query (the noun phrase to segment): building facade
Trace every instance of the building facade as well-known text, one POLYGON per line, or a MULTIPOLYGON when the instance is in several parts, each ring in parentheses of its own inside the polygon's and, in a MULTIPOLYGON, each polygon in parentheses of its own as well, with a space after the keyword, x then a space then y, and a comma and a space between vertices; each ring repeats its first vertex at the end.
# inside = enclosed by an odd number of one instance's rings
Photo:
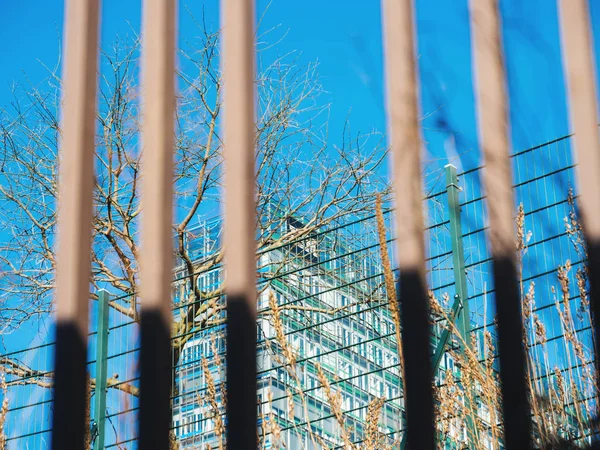
MULTIPOLYGON (((384 288, 379 247, 375 237, 369 242, 355 240, 345 227, 310 235, 261 255, 259 259, 258 338, 257 358, 258 365, 259 436, 262 448, 312 449, 348 447, 348 442, 361 446, 367 441, 375 441, 380 448, 387 448, 402 439, 403 401, 395 325, 384 288)), ((225 328, 221 323, 199 332, 186 344, 176 371, 177 394, 174 399, 174 432, 181 448, 218 448, 224 437, 225 328)), ((198 228, 189 244, 196 250, 192 252, 200 261, 218 248, 220 227, 217 220, 198 228)), ((200 275, 198 283, 204 292, 214 291, 222 281, 222 270, 218 267, 200 275)), ((440 366, 440 372, 457 371, 451 355, 445 355, 440 366)), ((291 219, 286 222, 284 232, 302 227, 301 222, 291 219)), ((466 439, 466 429, 454 429, 453 440, 466 439)), ((442 329, 434 326, 432 353, 442 329)))

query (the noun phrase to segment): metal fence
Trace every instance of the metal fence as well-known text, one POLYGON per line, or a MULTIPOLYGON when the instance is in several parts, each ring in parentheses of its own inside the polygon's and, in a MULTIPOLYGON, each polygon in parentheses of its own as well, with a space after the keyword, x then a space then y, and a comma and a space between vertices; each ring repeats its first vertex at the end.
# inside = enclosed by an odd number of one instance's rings
MULTIPOLYGON (((257 423, 259 448, 394 448, 407 446, 403 375, 397 347, 398 328, 386 283, 376 214, 346 220, 260 255, 258 272, 257 423)), ((544 145, 516 153, 512 157, 514 196, 522 207, 514 220, 521 240, 514 246, 519 256, 520 301, 525 312, 526 350, 534 411, 534 438, 537 446, 559 438, 581 443, 590 442, 591 421, 595 408, 593 343, 586 285, 579 284, 586 263, 579 225, 569 136, 544 145)), ((427 280, 431 295, 433 328, 427 344, 435 372, 436 436, 441 449, 504 443, 499 390, 494 299, 496 294, 486 238, 485 200, 479 180, 483 167, 459 174, 450 166, 443 171, 428 173, 429 191, 423 204, 426 212, 427 280)), ((172 282, 174 327, 171 336, 171 448, 220 448, 225 445, 226 316, 224 295, 206 296, 201 303, 214 309, 187 319, 191 305, 185 302, 190 276, 181 265, 172 282)), ((97 448, 138 448, 140 331, 138 323, 115 308, 106 308, 107 322, 100 305, 108 306, 109 296, 105 294, 91 304, 96 325, 89 337, 89 444, 97 448)), ((5 425, 9 448, 49 448, 51 428, 52 343, 3 355, 9 406, 5 425)), ((202 224, 187 244, 198 249, 197 262, 209 259, 217 250, 222 222, 218 219, 202 224)), ((216 291, 223 281, 223 267, 219 263, 200 275, 197 281, 205 293, 216 291)), ((391 251, 390 268, 395 266, 392 211, 383 209, 386 247, 391 251)), ((109 301, 128 306, 130 299, 111 297, 109 301)), ((301 221, 288 221, 287 226, 298 226, 301 221)))
MULTIPOLYGON (((52 449, 82 449, 86 440, 86 400, 90 391, 86 377, 90 251, 92 216, 94 136, 99 0, 70 0, 66 8, 64 84, 56 285, 56 341, 54 352, 52 449)), ((172 377, 171 329, 176 325, 171 315, 172 241, 171 233, 174 106, 175 2, 170 0, 145 0, 144 7, 142 138, 144 147, 140 263, 140 319, 139 398, 125 409, 137 410, 138 448, 168 449, 170 445, 172 377)), ((226 421, 222 422, 230 450, 256 447, 258 422, 256 356, 257 304, 254 233, 254 187, 253 2, 223 0, 224 133, 225 185, 224 244, 227 269, 226 395, 226 421)), ((426 282, 417 91, 418 90, 412 2, 383 0, 383 13, 390 138, 397 216, 394 226, 397 239, 398 293, 403 350, 398 355, 402 369, 406 435, 401 445, 427 450, 435 448, 433 369, 436 361, 422 357, 431 350, 430 303, 426 282)), ((536 408, 528 378, 528 351, 523 342, 523 318, 534 317, 521 305, 520 262, 515 246, 514 200, 509 159, 509 127, 500 21, 497 0, 471 0, 470 10, 474 44, 474 67, 481 147, 487 164, 481 178, 486 198, 486 231, 490 253, 476 268, 492 272, 500 363, 504 446, 508 449, 530 449, 532 430, 531 412, 536 408)), ((592 313, 598 313, 597 289, 600 231, 599 139, 592 51, 587 2, 562 0, 560 13, 574 142, 581 173, 580 199, 589 265, 582 284, 590 284, 589 302, 592 313)), ((560 269, 561 291, 579 261, 560 269)), ((332 393, 322 369, 316 369, 326 397, 332 393)), ((563 328, 570 326, 566 309, 559 314, 563 328)), ((460 351, 467 356, 472 350, 467 338, 460 351)), ((346 448, 356 436, 346 434, 341 437, 346 448)), ((223 313, 213 301, 206 308, 223 313)), ((536 253, 519 249, 524 259, 536 253)), ((340 403, 339 397, 331 398, 332 407, 340 403)), ((478 424, 470 422, 468 426, 474 433, 478 424)), ((473 198, 466 209, 479 202, 473 198)), ((475 407, 467 398, 468 409, 475 407)))

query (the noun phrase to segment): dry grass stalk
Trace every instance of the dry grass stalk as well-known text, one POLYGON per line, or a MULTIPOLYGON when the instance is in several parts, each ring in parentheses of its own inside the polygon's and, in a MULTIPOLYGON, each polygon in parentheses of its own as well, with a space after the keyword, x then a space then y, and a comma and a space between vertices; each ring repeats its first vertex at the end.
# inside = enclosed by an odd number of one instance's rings
POLYGON ((521 297, 524 329, 523 342, 526 354, 527 371, 526 369, 527 385, 529 389, 530 405, 533 416, 533 423, 538 441, 544 442, 548 442, 549 431, 545 420, 540 420, 544 415, 544 406, 543 397, 539 395, 541 386, 536 385, 535 379, 539 379, 537 363, 531 346, 530 341, 542 344, 546 343, 546 335, 545 328, 535 311, 535 285, 531 282, 526 293, 523 284, 523 257, 526 247, 524 227, 524 210, 522 205, 519 205, 516 220, 517 236, 516 247, 518 255, 518 264, 517 268, 521 293, 521 297))
POLYGON ((482 386, 483 397, 490 416, 491 441, 496 447, 502 435, 502 428, 498 425, 500 424, 499 415, 500 407, 499 400, 500 396, 499 387, 493 366, 494 360, 495 349, 492 336, 487 327, 484 331, 484 345, 485 359, 484 366, 485 374, 482 386))
MULTIPOLYGON (((576 200, 572 188, 569 188, 568 202, 570 209, 568 217, 565 217, 565 229, 580 260, 587 262, 588 258, 586 242, 582 224, 577 215, 576 210, 576 200)), ((578 319, 582 322, 593 323, 589 303, 589 297, 587 289, 589 273, 587 263, 584 263, 582 267, 578 268, 575 278, 580 300, 580 304, 577 313, 578 319)), ((597 379, 592 373, 590 361, 592 357, 587 357, 587 362, 580 357, 581 353, 580 344, 574 344, 576 356, 584 368, 584 375, 588 391, 584 397, 588 397, 598 391, 597 379)), ((597 406, 592 409, 589 401, 585 401, 591 415, 596 417, 600 416, 597 406)), ((595 346, 595 328, 591 326, 591 344, 595 346)), ((597 354, 597 349, 593 348, 590 355, 597 354)))
POLYGON ((589 299, 587 291, 587 274, 585 269, 579 268, 576 273, 576 281, 579 294, 580 298, 580 306, 578 310, 578 317, 580 321, 584 321, 587 315, 589 318, 589 299))
MULTIPOLYGON (((524 343, 527 353, 528 368, 527 372, 533 418, 536 434, 536 445, 546 449, 560 441, 559 433, 566 430, 563 426, 573 414, 567 410, 566 405, 580 399, 584 402, 581 387, 593 382, 588 357, 576 330, 570 303, 570 277, 571 265, 570 261, 559 267, 557 272, 560 290, 560 299, 555 298, 556 308, 559 315, 567 359, 569 376, 568 381, 564 380, 562 372, 555 367, 554 381, 546 386, 541 380, 548 375, 543 367, 550 367, 548 355, 546 325, 536 313, 534 293, 536 287, 531 283, 527 292, 524 292, 522 281, 522 260, 530 234, 525 235, 524 222, 524 211, 521 204, 518 209, 516 221, 517 235, 516 247, 519 255, 519 264, 518 271, 521 282, 522 306, 525 330, 524 343), (575 355, 578 374, 573 374, 571 354, 575 355), (581 380, 574 384, 573 379, 581 380)), ((568 200, 572 210, 565 219, 565 230, 582 261, 587 257, 582 229, 575 213, 573 193, 571 189, 568 200)), ((581 302, 576 315, 582 322, 589 313, 589 304, 586 287, 587 281, 587 268, 578 270, 575 276, 581 302)), ((575 421, 580 433, 584 433, 582 426, 584 414, 579 407, 574 407, 575 421)), ((556 293, 555 287, 551 287, 552 294, 556 293)))
MULTIPOLYGON (((220 368, 224 367, 224 363, 221 357, 216 340, 216 338, 213 334, 211 337, 211 346, 214 357, 213 362, 214 366, 220 368)), ((225 377, 221 377, 220 388, 222 409, 226 409, 227 405, 226 384, 225 377)))
MULTIPOLYGON (((523 341, 526 354, 526 362, 527 366, 526 375, 526 380, 529 391, 530 403, 533 415, 533 426, 536 428, 538 436, 547 436, 547 428, 544 426, 545 422, 538 419, 542 414, 540 402, 540 398, 536 393, 536 388, 534 380, 536 379, 536 361, 528 344, 530 335, 536 336, 533 341, 545 341, 545 329, 539 318, 535 312, 535 284, 531 282, 526 294, 524 292, 522 278, 522 257, 519 260, 519 269, 521 290, 524 331, 523 341)), ((519 228, 519 214, 517 217, 517 228, 519 228)), ((522 207, 520 207, 520 213, 523 214, 522 207)))
POLYGON ((588 358, 584 350, 584 346, 578 337, 573 318, 570 306, 570 283, 568 275, 571 268, 570 261, 567 261, 564 267, 559 265, 558 272, 558 278, 562 294, 564 311, 561 310, 558 301, 556 304, 563 329, 565 340, 571 344, 574 353, 577 359, 579 364, 583 366, 586 373, 586 378, 591 381, 593 379, 588 358))
MULTIPOLYGON (((272 441, 271 445, 276 448, 286 446, 281 441, 281 429, 278 422, 273 410, 272 402, 273 398, 272 392, 269 389, 268 394, 269 415, 268 420, 268 426, 264 427, 268 430, 268 434, 272 435, 272 441)), ((263 442, 266 442, 266 435, 263 439, 263 442)), ((263 421, 264 424, 264 418, 263 421)))
POLYGON ((385 402, 385 398, 374 398, 369 404, 367 411, 365 427, 365 436, 363 448, 365 450, 382 450, 384 443, 380 432, 379 431, 379 420, 382 408, 385 402))
POLYGON ((292 423, 296 423, 295 406, 294 398, 292 392, 287 392, 287 400, 288 418, 292 423))
POLYGON ((525 216, 523 204, 521 203, 518 207, 517 211, 516 222, 516 248, 519 253, 523 252, 526 248, 526 244, 525 240, 526 238, 524 228, 525 216))
MULTIPOLYGON (((550 375, 543 367, 551 367, 547 344, 546 325, 536 312, 533 283, 526 294, 522 291, 523 313, 527 332, 524 343, 528 357, 528 375, 534 424, 536 432, 536 446, 543 448, 554 448, 559 444, 564 446, 566 441, 570 446, 576 436, 584 436, 590 433, 589 419, 595 415, 596 411, 593 401, 596 385, 592 363, 592 353, 584 344, 575 323, 591 323, 589 307, 589 296, 587 291, 588 275, 586 266, 578 268, 574 276, 574 282, 580 298, 579 306, 575 312, 571 305, 572 264, 568 260, 557 269, 558 289, 551 285, 551 292, 554 296, 556 309, 558 313, 564 351, 566 367, 562 370, 555 365, 549 382, 544 384, 543 379, 550 375)), ((577 254, 581 260, 585 261, 587 257, 582 228, 575 212, 575 201, 571 190, 568 201, 572 208, 565 220, 565 229, 577 254)), ((517 250, 524 252, 527 239, 524 235, 522 212, 519 208, 517 219, 517 250)))
MULTIPOLYGON (((596 408, 589 400, 596 392, 596 381, 592 369, 592 357, 586 352, 577 332, 569 303, 570 294, 568 273, 571 267, 568 260, 564 267, 558 267, 558 277, 563 299, 563 310, 560 309, 560 304, 556 300, 556 305, 559 315, 564 339, 565 351, 567 356, 569 380, 569 387, 568 391, 570 398, 568 402, 572 404, 580 434, 588 433, 587 427, 588 419, 594 415, 596 408), (575 361, 571 361, 571 352, 575 357, 575 361), (574 380, 578 380, 576 385, 574 380)), ((565 410, 565 416, 570 414, 565 410)))
POLYGON ((180 450, 180 448, 179 443, 175 434, 174 430, 171 430, 169 436, 169 450, 180 450))
POLYGON ((464 406, 462 409, 464 417, 463 424, 467 425, 470 421, 473 425, 473 429, 466 428, 468 433, 466 441, 475 444, 478 449, 480 446, 480 429, 478 425, 479 418, 477 412, 477 387, 482 385, 482 375, 480 363, 476 357, 469 356, 469 353, 464 353, 457 356, 461 370, 461 383, 463 386, 463 393, 464 401, 462 402, 464 406))
POLYGON ((433 292, 434 291, 429 290, 429 293, 428 291, 430 305, 431 315, 434 317, 438 317, 442 318, 445 314, 444 310, 442 306, 435 296, 433 292))
POLYGON ((355 444, 351 441, 349 432, 346 426, 342 406, 342 402, 341 393, 332 391, 330 384, 321 367, 318 363, 316 366, 318 378, 329 405, 330 406, 335 419, 339 427, 342 441, 343 441, 345 450, 358 450, 355 444))
POLYGON ((206 382, 206 392, 205 397, 210 409, 210 416, 213 422, 214 432, 218 442, 219 449, 223 450, 224 446, 224 438, 225 428, 223 422, 219 405, 217 399, 217 392, 214 379, 207 362, 206 358, 201 358, 201 365, 206 382))
MULTIPOLYGON (((258 449, 266 448, 267 436, 269 432, 270 425, 270 421, 269 416, 265 417, 264 405, 261 403, 260 398, 257 398, 258 418, 259 422, 258 429, 258 449)), ((270 390, 267 395, 270 396, 270 390)), ((271 406, 269 402, 269 407, 271 406)), ((270 415, 270 410, 268 414, 270 415)))
POLYGON ((384 275, 384 278, 388 303, 395 325, 396 333, 397 348, 399 359, 399 375, 403 380, 403 369, 404 365, 400 321, 400 314, 395 285, 394 281, 394 277, 388 252, 387 245, 385 221, 383 216, 381 195, 378 194, 376 200, 376 218, 380 252, 384 275))
POLYGON ((543 414, 544 408, 540 403, 541 397, 539 393, 541 389, 540 385, 536 385, 534 380, 539 379, 537 371, 537 364, 529 344, 529 336, 531 335, 535 343, 543 345, 547 340, 545 327, 535 312, 535 284, 531 281, 529 287, 522 300, 523 319, 525 332, 524 341, 524 347, 526 352, 527 370, 527 383, 530 393, 530 402, 534 418, 533 423, 536 428, 539 436, 548 436, 548 430, 545 420, 540 420, 543 414))
POLYGON ((531 281, 528 290, 523 299, 523 306, 522 310, 525 323, 527 323, 527 321, 530 317, 533 311, 535 303, 535 282, 531 281))
POLYGON ((435 390, 434 390, 436 398, 438 402, 437 406, 438 430, 445 439, 450 438, 450 428, 451 422, 454 416, 454 401, 456 386, 455 380, 450 371, 446 371, 446 381, 440 386, 436 386, 435 390))
POLYGON ((85 432, 84 443, 85 449, 91 449, 91 429, 90 425, 91 411, 91 399, 92 387, 91 380, 89 372, 86 372, 86 381, 85 404, 85 432))
POLYGON ((571 268, 571 263, 567 260, 564 266, 559 266, 557 271, 558 279, 561 289, 564 311, 565 309, 565 317, 571 317, 570 304, 570 281, 568 275, 571 268))
MULTIPOLYGON (((295 350, 290 344, 287 339, 283 322, 281 315, 281 308, 278 303, 273 291, 269 291, 269 299, 270 317, 271 323, 275 331, 275 339, 280 349, 280 352, 273 352, 271 345, 268 341, 267 346, 271 349, 276 361, 285 369, 290 379, 294 381, 294 387, 295 394, 300 400, 306 420, 306 430, 313 444, 318 448, 319 437, 313 432, 310 419, 308 404, 301 381, 297 373, 297 355, 295 350)), ((294 407, 294 392, 288 391, 288 408, 293 411, 294 407)), ((292 415, 293 430, 300 439, 302 430, 298 429, 292 415)))
MULTIPOLYGON (((552 367, 548 353, 546 325, 538 313, 535 304, 535 283, 530 283, 526 291, 523 285, 522 260, 532 233, 525 233, 525 210, 519 206, 516 219, 517 231, 516 248, 519 254, 518 272, 520 280, 525 331, 523 344, 527 350, 528 378, 537 448, 556 448, 557 443, 564 445, 564 439, 573 440, 575 436, 584 436, 590 432, 589 426, 584 423, 595 413, 589 406, 595 390, 595 379, 592 372, 591 353, 584 345, 576 326, 571 305, 570 260, 558 268, 559 297, 555 302, 559 315, 568 366, 564 373, 556 367, 549 383, 543 383, 543 378, 549 375, 543 367, 552 367)), ((483 364, 478 362, 479 357, 468 352, 452 355, 461 372, 460 378, 447 371, 444 383, 435 389, 437 404, 438 430, 446 441, 460 448, 465 443, 456 438, 457 430, 461 430, 469 413, 465 405, 476 400, 472 396, 477 395, 490 414, 486 424, 477 416, 476 427, 477 436, 468 436, 468 447, 477 449, 482 448, 481 435, 490 433, 492 448, 499 448, 503 431, 500 416, 501 407, 500 402, 499 381, 493 366, 495 351, 492 336, 484 326, 483 341, 484 353, 483 364)), ((587 285, 587 269, 584 265, 575 274, 575 282, 581 301, 576 314, 580 323, 591 323, 587 285)), ((568 234, 582 259, 586 258, 585 247, 581 227, 573 210, 565 221, 568 234)), ((456 327, 448 317, 445 309, 430 292, 430 302, 433 316, 441 317, 440 326, 447 329, 460 341, 456 327)), ((476 349, 477 345, 473 344, 471 348, 476 349)), ((442 438, 440 446, 445 445, 442 438)), ((558 292, 552 287, 552 293, 558 292)))
MULTIPOLYGON (((465 443, 454 436, 464 429, 468 429, 467 423, 473 424, 473 429, 469 431, 468 442, 477 449, 481 444, 480 434, 484 431, 480 423, 476 406, 476 395, 490 399, 490 409, 497 406, 491 404, 498 396, 498 387, 491 367, 484 368, 479 361, 479 357, 475 351, 477 347, 474 335, 468 338, 471 345, 467 345, 466 339, 461 334, 454 322, 432 292, 430 291, 429 296, 432 315, 444 319, 438 322, 441 328, 448 330, 451 334, 461 344, 461 352, 448 351, 454 360, 456 366, 461 368, 460 383, 452 371, 446 370, 445 385, 434 387, 438 402, 439 432, 448 440, 459 446, 465 443)), ((445 294, 446 304, 448 301, 447 293, 445 294)))
POLYGON ((562 372, 557 368, 559 367, 555 367, 554 369, 556 384, 556 388, 559 400, 563 403, 565 402, 565 391, 564 380, 562 374, 562 372))
POLYGON ((296 354, 292 347, 288 342, 286 337, 283 323, 281 318, 280 309, 275 296, 272 291, 269 294, 269 304, 271 311, 271 319, 275 332, 275 338, 280 347, 286 366, 289 366, 295 370, 296 364, 296 354))
POLYGON ((534 321, 536 344, 540 344, 542 345, 546 344, 547 340, 547 338, 545 326, 541 320, 539 319, 538 314, 534 315, 534 321))
POLYGON ((531 236, 531 232, 525 234, 525 214, 522 202, 517 208, 516 225, 516 241, 515 241, 517 253, 517 266, 519 283, 522 297, 524 294, 523 284, 522 280, 523 276, 522 271, 522 264, 523 258, 527 250, 527 244, 531 236))
POLYGON ((568 216, 564 218, 566 234, 570 237, 573 246, 579 257, 579 259, 587 261, 587 247, 585 243, 583 228, 580 221, 577 216, 576 211, 576 203, 572 187, 571 189, 570 187, 567 199, 570 209, 568 216))
POLYGON ((0 368, 0 391, 3 397, 2 404, 0 408, 0 450, 5 450, 7 445, 7 441, 4 429, 6 422, 8 411, 9 404, 7 392, 7 386, 5 376, 5 372, 3 368, 0 368))

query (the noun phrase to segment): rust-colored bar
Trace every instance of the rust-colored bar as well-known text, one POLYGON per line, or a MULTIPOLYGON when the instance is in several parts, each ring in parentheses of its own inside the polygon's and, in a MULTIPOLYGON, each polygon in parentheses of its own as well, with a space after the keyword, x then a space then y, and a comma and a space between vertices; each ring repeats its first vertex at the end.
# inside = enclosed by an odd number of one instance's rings
POLYGON ((70 449, 79 450, 84 448, 86 381, 86 359, 89 291, 91 274, 91 242, 93 213, 94 161, 94 151, 99 22, 99 0, 67 0, 65 4, 65 26, 64 30, 65 58, 63 78, 62 132, 59 187, 56 292, 56 317, 55 378, 53 403, 52 448, 56 450, 70 449))
POLYGON ((142 134, 142 167, 141 202, 142 210, 140 264, 141 335, 140 380, 139 449, 168 450, 170 428, 172 419, 170 400, 172 380, 170 335, 171 323, 171 285, 173 265, 172 234, 175 87, 176 0, 145 0, 143 6, 142 134))
POLYGON ((382 5, 387 93, 387 110, 388 132, 391 148, 393 178, 396 195, 396 224, 400 274, 399 286, 404 364, 404 392, 407 415, 406 438, 408 448, 426 450, 435 449, 431 360, 424 356, 430 354, 429 308, 425 272, 424 222, 422 209, 421 150, 418 110, 418 79, 415 52, 413 1, 383 0, 382 5))
POLYGON ((256 300, 255 185, 255 148, 254 49, 254 30, 255 12, 253 0, 222 0, 223 49, 222 53, 224 92, 224 165, 225 187, 224 246, 226 270, 227 321, 227 445, 230 450, 255 449, 257 444, 256 355, 256 300))
POLYGON ((573 134, 573 145, 578 164, 577 168, 580 194, 579 201, 588 254, 588 269, 590 285, 590 302, 595 331, 596 367, 597 380, 600 380, 600 363, 597 353, 599 348, 600 288, 600 139, 598 133, 598 123, 596 77, 593 50, 593 41, 587 0, 559 0, 558 4, 560 19, 563 63, 567 87, 570 124, 573 134))
POLYGON ((489 218, 489 239, 492 251, 496 309, 498 320, 498 344, 500 355, 500 374, 502 385, 503 411, 505 428, 505 449, 510 450, 525 450, 531 448, 531 426, 526 379, 526 362, 523 344, 523 331, 520 300, 516 268, 515 225, 513 219, 514 206, 509 151, 509 114, 506 87, 506 80, 498 0, 470 0, 471 27, 474 50, 474 75, 479 127, 479 139, 486 163, 483 179, 489 218))

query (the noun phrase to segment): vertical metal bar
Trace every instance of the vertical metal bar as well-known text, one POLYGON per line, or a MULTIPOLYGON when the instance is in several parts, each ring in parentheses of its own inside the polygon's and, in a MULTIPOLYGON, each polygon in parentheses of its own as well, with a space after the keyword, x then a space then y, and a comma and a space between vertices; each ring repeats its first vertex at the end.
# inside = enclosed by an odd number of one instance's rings
POLYGON ((94 413, 98 435, 94 442, 94 450, 104 450, 105 432, 106 410, 107 380, 107 363, 108 341, 108 333, 109 304, 110 298, 108 292, 101 290, 98 296, 97 338, 96 361, 95 409, 94 413))
POLYGON ((469 338, 469 334, 471 326, 470 321, 470 314, 468 302, 468 295, 466 273, 464 261, 464 252, 462 234, 462 223, 461 218, 458 192, 460 191, 456 169, 454 166, 449 164, 445 166, 446 182, 450 228, 453 265, 453 271, 455 283, 455 294, 459 296, 462 311, 458 325, 459 330, 466 346, 470 346, 469 338))
MULTIPOLYGON (((432 370, 434 374, 436 374, 441 362, 442 356, 446 353, 451 336, 449 328, 442 330, 441 335, 432 359, 432 370)), ((459 296, 455 296, 451 311, 448 319, 456 325, 459 320, 462 320, 461 316, 462 302, 459 296)))
POLYGON ((383 0, 382 5, 387 93, 387 116, 392 162, 393 177, 396 196, 396 226, 400 273, 399 286, 399 297, 404 355, 404 391, 407 416, 407 442, 410 449, 428 450, 435 448, 431 360, 423 355, 430 355, 429 308, 425 274, 425 252, 423 227, 421 165, 420 157, 421 145, 419 133, 417 81, 417 71, 415 54, 413 1, 383 0))
MULTIPOLYGON (((451 337, 450 327, 448 327, 442 331, 441 335, 436 347, 432 360, 432 373, 436 374, 439 368, 443 355, 447 352, 451 337)), ((461 312, 461 303, 460 297, 456 296, 455 297, 449 317, 450 321, 455 324, 459 319, 461 312)), ((407 437, 405 433, 401 441, 400 449, 403 450, 407 447, 407 437)))
POLYGON ((56 330, 54 398, 53 403, 52 446, 54 450, 83 449, 85 432, 86 365, 89 289, 91 273, 91 236, 93 213, 93 172, 94 150, 99 21, 99 0, 67 0, 65 7, 65 61, 63 79, 62 133, 59 183, 56 294, 57 317, 56 330))
MULTIPOLYGON (((455 287, 455 300, 461 304, 457 326, 462 339, 461 350, 466 361, 466 352, 471 349, 470 335, 471 327, 465 264, 465 259, 462 232, 462 224, 459 198, 458 194, 460 190, 456 168, 450 164, 445 166, 447 196, 449 216, 455 287)), ((465 400, 467 412, 467 428, 471 439, 470 447, 476 447, 478 435, 474 419, 478 412, 466 395, 465 400)), ((472 386, 462 386, 466 389, 471 389, 470 399, 475 399, 476 393, 472 386)))
POLYGON ((176 0, 145 0, 143 24, 143 61, 142 84, 143 91, 142 124, 142 212, 140 274, 141 322, 139 440, 139 449, 169 450, 169 427, 172 421, 170 400, 171 388, 171 286, 173 263, 172 238, 173 180, 173 166, 175 90, 176 0))
POLYGON ((226 271, 227 319, 227 445, 229 450, 256 449, 257 443, 256 356, 256 292, 255 193, 254 144, 255 140, 254 55, 254 1, 222 0, 223 58, 224 102, 224 149, 225 201, 224 242, 226 271))
POLYGON ((588 269, 590 285, 590 300, 592 316, 594 322, 596 357, 596 378, 600 382, 600 361, 597 354, 599 348, 600 292, 600 139, 598 133, 598 123, 596 79, 593 50, 593 41, 587 0, 558 1, 560 21, 564 72, 567 83, 567 95, 575 155, 578 161, 579 201, 588 254, 588 269))
POLYGON ((515 226, 513 218, 514 205, 509 154, 509 121, 505 71, 498 0, 470 0, 470 15, 474 48, 474 72, 479 128, 479 139, 486 165, 483 179, 489 218, 489 238, 491 246, 499 340, 500 364, 505 432, 505 449, 510 450, 525 450, 531 448, 531 424, 526 377, 526 362, 523 341, 523 327, 519 289, 516 268, 515 226))
MULTIPOLYGON (((452 165, 446 165, 445 169, 452 251, 453 261, 453 269, 456 293, 450 314, 448 318, 451 323, 442 332, 432 359, 432 371, 435 377, 443 356, 447 351, 452 336, 451 325, 455 325, 464 342, 461 346, 464 354, 464 346, 470 346, 469 339, 471 327, 470 322, 470 315, 468 305, 468 296, 466 274, 464 260, 464 251, 462 237, 462 230, 458 192, 459 190, 456 168, 452 165)), ((467 410, 471 413, 467 418, 467 426, 472 439, 477 438, 476 429, 473 419, 474 415, 471 405, 467 403, 467 410)), ((401 441, 401 449, 406 448, 407 442, 405 438, 401 441)))

